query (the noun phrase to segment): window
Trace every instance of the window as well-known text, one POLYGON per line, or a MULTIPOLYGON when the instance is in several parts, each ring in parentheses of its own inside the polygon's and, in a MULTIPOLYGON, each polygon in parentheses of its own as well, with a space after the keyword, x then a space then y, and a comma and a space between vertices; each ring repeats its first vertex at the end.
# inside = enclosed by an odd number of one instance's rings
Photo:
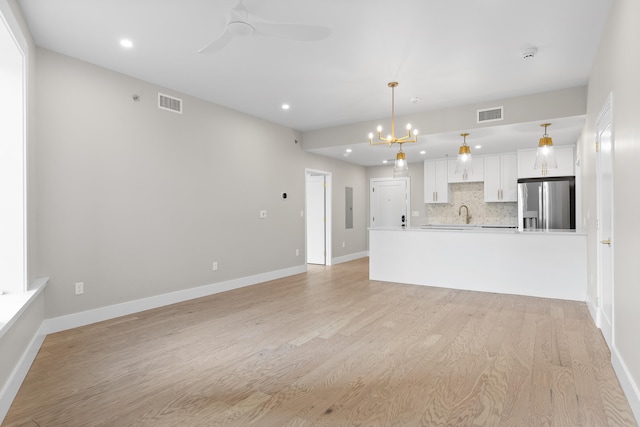
MULTIPOLYGON (((0 290, 8 294, 27 291, 26 264, 26 161, 25 157, 26 146, 25 57, 19 42, 10 28, 18 28, 7 5, 0 8, 0 200, 0 290)), ((26 46, 26 42, 22 41, 22 46, 26 46)))

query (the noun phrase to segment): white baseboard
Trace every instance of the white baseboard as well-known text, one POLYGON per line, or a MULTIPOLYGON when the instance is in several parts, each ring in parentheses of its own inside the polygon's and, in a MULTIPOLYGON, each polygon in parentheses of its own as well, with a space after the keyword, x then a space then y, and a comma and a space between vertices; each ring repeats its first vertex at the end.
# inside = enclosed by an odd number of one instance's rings
POLYGON ((99 308, 86 311, 48 319, 43 322, 46 333, 53 333, 123 316, 180 302, 211 295, 276 279, 306 272, 306 265, 289 268, 226 281, 150 297, 99 308))
POLYGON ((46 336, 42 324, 30 342, 4 386, 0 392, 0 424, 2 423, 30 368, 46 336))
POLYGON ((599 326, 599 319, 597 318, 597 314, 598 310, 596 305, 595 304, 591 299, 589 294, 587 292, 585 296, 585 301, 587 305, 587 307, 592 318, 592 319, 597 326, 599 326))
POLYGON ((640 389, 634 381, 632 376, 623 360, 620 356, 616 348, 615 347, 611 349, 611 360, 613 367, 634 415, 636 420, 636 423, 640 425, 640 389))
MULTIPOLYGON (((640 425, 640 389, 633 379, 626 365, 620 356, 616 348, 608 343, 605 336, 605 341, 610 348, 612 365, 631 408, 637 423, 640 425)), ((589 312, 595 324, 603 331, 600 324, 603 318, 598 309, 587 293, 586 301, 589 312)))
POLYGON ((351 261, 362 258, 368 257, 369 255, 368 251, 362 251, 364 252, 359 252, 335 258, 332 258, 332 265, 343 263, 351 261))

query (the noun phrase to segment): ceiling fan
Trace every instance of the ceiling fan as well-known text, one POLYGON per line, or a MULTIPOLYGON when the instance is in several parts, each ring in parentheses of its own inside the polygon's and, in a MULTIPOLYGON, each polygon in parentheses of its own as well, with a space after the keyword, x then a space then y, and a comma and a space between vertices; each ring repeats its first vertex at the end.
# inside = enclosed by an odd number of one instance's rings
POLYGON ((321 40, 329 36, 331 32, 331 29, 322 26, 269 22, 254 14, 250 14, 244 5, 242 0, 240 0, 237 6, 230 11, 230 16, 227 22, 224 30, 221 36, 199 50, 198 53, 204 54, 215 53, 220 51, 230 43, 233 38, 238 37, 246 37, 256 35, 267 36, 302 41, 314 41, 321 40), (258 17, 258 21, 253 20, 258 17))

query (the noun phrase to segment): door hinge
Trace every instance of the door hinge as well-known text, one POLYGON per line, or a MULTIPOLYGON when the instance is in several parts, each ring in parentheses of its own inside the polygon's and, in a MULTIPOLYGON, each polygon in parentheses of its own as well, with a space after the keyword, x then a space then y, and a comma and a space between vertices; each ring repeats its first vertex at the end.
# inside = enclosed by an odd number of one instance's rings
POLYGON ((375 192, 375 187, 373 187, 372 190, 372 192, 375 192))
POLYGON ((596 153, 599 152, 599 143, 597 140, 595 143, 595 149, 596 153))

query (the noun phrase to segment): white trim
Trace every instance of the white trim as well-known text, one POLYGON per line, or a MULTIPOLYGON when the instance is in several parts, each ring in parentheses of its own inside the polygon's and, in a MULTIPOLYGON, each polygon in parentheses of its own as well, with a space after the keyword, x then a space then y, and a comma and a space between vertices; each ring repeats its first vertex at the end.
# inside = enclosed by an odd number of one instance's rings
POLYGON ((588 292, 586 292, 585 295, 585 300, 588 309, 593 321, 596 326, 599 324, 598 313, 598 308, 591 298, 588 292))
POLYGON ((620 383, 634 415, 637 423, 640 423, 640 389, 637 384, 633 380, 633 378, 627 367, 616 348, 615 347, 611 349, 611 361, 620 383))
POLYGON ((362 251, 364 252, 359 252, 346 255, 339 257, 333 258, 332 261, 332 265, 343 263, 351 261, 358 259, 364 258, 369 256, 369 252, 367 251, 362 251))
POLYGON ((49 278, 42 278, 36 280, 28 291, 7 294, 0 296, 0 338, 2 338, 15 322, 43 290, 46 286, 49 278))
POLYGON ((121 303, 81 312, 48 319, 43 322, 44 330, 48 333, 54 333, 111 319, 193 299, 211 295, 285 277, 306 272, 306 265, 289 268, 221 282, 150 297, 121 303))
POLYGON ((30 368, 47 334, 44 330, 44 322, 43 322, 26 349, 0 392, 0 424, 2 423, 30 368))

